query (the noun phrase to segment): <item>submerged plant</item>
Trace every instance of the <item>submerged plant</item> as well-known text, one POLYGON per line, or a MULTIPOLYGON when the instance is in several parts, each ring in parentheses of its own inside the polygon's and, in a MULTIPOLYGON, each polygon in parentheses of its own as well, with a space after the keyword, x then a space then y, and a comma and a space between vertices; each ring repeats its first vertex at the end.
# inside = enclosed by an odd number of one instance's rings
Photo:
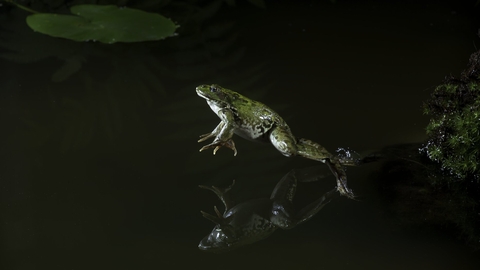
POLYGON ((438 86, 431 95, 431 99, 424 104, 424 113, 431 116, 431 120, 426 129, 429 138, 427 144, 422 149, 428 156, 432 160, 439 163, 444 171, 456 176, 456 179, 466 179, 472 177, 478 177, 480 170, 480 138, 479 134, 480 126, 480 84, 479 80, 480 68, 480 51, 471 55, 468 68, 464 71, 458 79, 451 76, 447 77, 442 85, 438 86))

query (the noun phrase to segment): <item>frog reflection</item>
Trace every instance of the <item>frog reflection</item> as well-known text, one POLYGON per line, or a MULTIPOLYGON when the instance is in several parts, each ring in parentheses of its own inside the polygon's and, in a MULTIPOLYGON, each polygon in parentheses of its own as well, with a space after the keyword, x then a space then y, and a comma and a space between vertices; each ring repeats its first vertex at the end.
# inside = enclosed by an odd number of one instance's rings
POLYGON ((297 178, 293 169, 279 181, 271 194, 270 198, 263 198, 251 200, 235 205, 233 205, 228 193, 233 186, 235 181, 227 188, 201 186, 199 187, 213 191, 223 203, 225 207, 225 211, 222 215, 216 206, 214 208, 216 215, 212 215, 208 213, 201 211, 202 215, 216 224, 212 232, 201 240, 198 246, 200 250, 215 252, 221 252, 228 251, 234 248, 256 242, 265 238, 272 234, 277 228, 286 229, 290 229, 309 220, 324 206, 329 202, 336 193, 334 189, 328 192, 313 202, 299 210, 295 209, 293 202, 293 198, 295 194, 297 185, 297 178))
POLYGON ((300 156, 325 163, 336 177, 338 190, 341 194, 350 198, 354 198, 354 194, 347 186, 347 177, 342 165, 348 165, 353 166, 358 165, 354 159, 343 159, 333 155, 320 145, 312 141, 294 136, 286 122, 274 111, 264 104, 246 97, 238 93, 215 84, 211 85, 201 85, 196 88, 197 94, 206 100, 211 109, 217 114, 221 121, 218 125, 212 132, 200 136, 199 143, 210 138, 214 138, 213 142, 202 147, 200 151, 214 147, 213 153, 223 146, 227 147, 233 150, 236 156, 237 151, 232 137, 234 133, 246 139, 257 141, 269 142, 279 151, 286 156, 300 156))

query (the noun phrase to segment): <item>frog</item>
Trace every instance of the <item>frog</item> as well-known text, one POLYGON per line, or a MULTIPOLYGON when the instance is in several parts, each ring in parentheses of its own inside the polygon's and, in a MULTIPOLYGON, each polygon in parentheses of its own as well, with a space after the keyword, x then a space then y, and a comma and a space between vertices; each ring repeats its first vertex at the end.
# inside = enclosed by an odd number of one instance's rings
POLYGON ((235 179, 228 188, 221 188, 214 186, 207 186, 201 185, 198 187, 214 192, 222 202, 224 206, 224 210, 223 214, 214 206, 215 215, 201 211, 202 216, 216 224, 211 232, 200 241, 198 248, 203 251, 218 253, 227 252, 242 246, 248 245, 264 239, 270 236, 278 229, 291 229, 311 219, 328 203, 338 194, 335 189, 328 191, 314 201, 300 209, 296 209, 293 203, 293 199, 295 195, 298 181, 295 170, 290 170, 276 185, 269 198, 262 198, 249 200, 238 204, 234 204, 229 192, 235 183, 235 179))
POLYGON ((234 157, 238 154, 232 137, 235 134, 245 139, 253 141, 270 143, 282 154, 287 157, 298 156, 324 163, 327 165, 335 177, 337 182, 337 189, 342 195, 354 200, 355 196, 353 192, 347 185, 347 177, 343 166, 357 166, 357 160, 350 158, 342 158, 332 154, 325 148, 314 141, 294 136, 290 128, 280 115, 263 103, 248 98, 234 91, 222 87, 216 84, 209 85, 201 85, 195 88, 197 95, 205 99, 212 111, 220 118, 220 122, 211 133, 200 135, 198 142, 202 142, 214 137, 213 142, 202 147, 199 152, 212 148, 214 156, 221 147, 230 148, 234 153, 234 157))

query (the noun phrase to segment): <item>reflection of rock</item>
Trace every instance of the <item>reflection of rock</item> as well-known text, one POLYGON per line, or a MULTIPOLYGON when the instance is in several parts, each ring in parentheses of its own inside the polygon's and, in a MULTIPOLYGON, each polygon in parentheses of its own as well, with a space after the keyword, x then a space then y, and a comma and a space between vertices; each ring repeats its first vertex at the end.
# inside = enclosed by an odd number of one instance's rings
POLYGON ((432 117, 427 128, 428 141, 423 145, 406 145, 388 148, 389 158, 384 165, 378 179, 382 188, 388 210, 407 224, 428 224, 445 228, 451 228, 457 230, 470 243, 480 246, 480 226, 478 210, 478 200, 480 196, 479 174, 480 152, 478 146, 480 139, 479 133, 480 127, 480 51, 471 55, 468 67, 464 70, 459 78, 447 77, 443 84, 438 86, 425 104, 425 113, 432 117), (417 148, 426 155, 419 154, 417 148), (390 155, 392 151, 397 153, 390 155))
POLYGON ((480 222, 478 201, 480 197, 480 191, 474 183, 466 184, 465 182, 451 181, 452 176, 446 176, 437 164, 432 162, 418 151, 420 144, 395 145, 382 151, 386 158, 376 178, 380 191, 382 203, 387 213, 392 215, 397 223, 399 220, 401 225, 414 226, 427 226, 450 231, 456 236, 460 236, 472 245, 479 245, 480 235, 480 222))

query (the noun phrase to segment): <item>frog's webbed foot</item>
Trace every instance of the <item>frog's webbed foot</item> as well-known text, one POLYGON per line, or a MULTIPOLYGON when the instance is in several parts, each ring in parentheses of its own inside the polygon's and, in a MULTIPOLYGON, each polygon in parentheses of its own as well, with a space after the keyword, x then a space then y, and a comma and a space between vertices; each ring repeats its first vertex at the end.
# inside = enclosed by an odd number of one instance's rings
MULTIPOLYGON (((214 156, 218 150, 223 146, 227 147, 233 150, 234 152, 234 156, 238 155, 237 154, 237 151, 233 140, 231 139, 229 139, 225 141, 215 141, 209 144, 204 146, 199 150, 200 152, 206 149, 213 148, 214 148, 213 152, 214 156)), ((204 141, 204 139, 209 139, 208 134, 205 135, 208 135, 199 140, 199 142, 204 141)))
MULTIPOLYGON (((211 143, 202 147, 199 152, 209 148, 214 148, 213 154, 215 155, 218 150, 223 146, 230 148, 234 151, 234 157, 237 153, 234 142, 231 138, 232 138, 234 129, 232 125, 227 124, 225 121, 221 121, 214 130, 210 133, 204 134, 200 136, 198 142, 202 142, 210 138, 215 137, 214 141, 211 143)), ((229 121, 233 121, 232 115, 226 115, 229 121)))
POLYGON ((339 162, 344 166, 359 166, 361 163, 360 155, 355 151, 351 150, 347 148, 339 148, 336 151, 337 153, 336 157, 339 162))
POLYGON ((346 174, 339 161, 334 159, 325 159, 325 164, 329 167, 331 171, 334 175, 337 181, 337 189, 341 195, 345 196, 351 199, 352 199, 356 198, 352 190, 348 188, 347 183, 347 178, 346 174))
POLYGON ((347 187, 346 183, 341 180, 337 179, 337 192, 338 190, 340 194, 347 197, 351 199, 355 199, 355 196, 352 190, 347 187))

